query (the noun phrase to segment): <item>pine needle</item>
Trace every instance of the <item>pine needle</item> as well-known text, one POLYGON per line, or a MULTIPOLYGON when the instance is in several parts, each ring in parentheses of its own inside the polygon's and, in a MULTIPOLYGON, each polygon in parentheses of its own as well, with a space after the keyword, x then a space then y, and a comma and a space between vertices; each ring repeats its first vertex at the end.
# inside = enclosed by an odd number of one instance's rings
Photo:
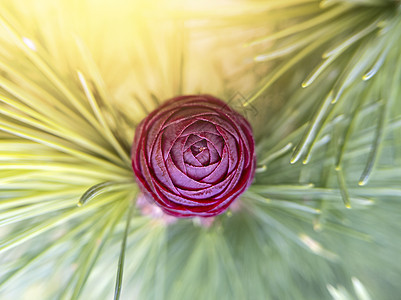
POLYGON ((114 297, 115 300, 119 300, 120 298, 122 286, 123 271, 124 265, 126 246, 129 228, 130 227, 130 223, 132 216, 133 209, 133 205, 131 204, 128 211, 126 226, 122 243, 121 248, 120 256, 119 258, 117 274, 116 281, 114 297))

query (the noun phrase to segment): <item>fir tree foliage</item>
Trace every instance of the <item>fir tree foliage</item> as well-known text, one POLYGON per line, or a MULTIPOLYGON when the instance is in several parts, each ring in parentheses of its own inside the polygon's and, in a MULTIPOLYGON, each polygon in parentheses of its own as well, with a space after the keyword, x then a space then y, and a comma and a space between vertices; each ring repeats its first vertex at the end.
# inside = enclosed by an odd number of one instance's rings
POLYGON ((3 0, 0 8, 0 299, 179 299, 397 299, 401 292, 400 236, 401 194, 401 9, 399 0, 303 0, 219 2, 173 1, 47 1, 21 1, 3 0), (255 129, 258 165, 254 183, 231 209, 211 222, 198 219, 173 220, 139 204, 141 197, 131 171, 130 147, 136 125, 164 100, 177 95, 208 93, 225 100, 248 118, 255 129))

